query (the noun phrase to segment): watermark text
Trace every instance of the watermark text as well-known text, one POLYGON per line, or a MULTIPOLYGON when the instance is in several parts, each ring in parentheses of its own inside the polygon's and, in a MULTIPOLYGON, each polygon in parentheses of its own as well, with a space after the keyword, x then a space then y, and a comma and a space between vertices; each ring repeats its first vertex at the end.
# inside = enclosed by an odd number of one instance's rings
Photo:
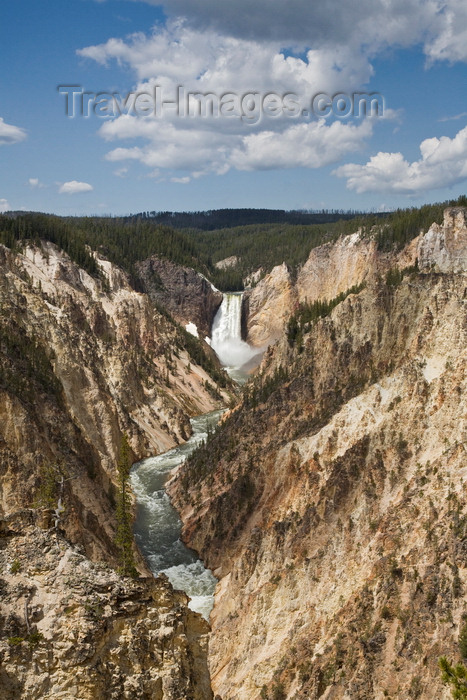
POLYGON ((113 119, 123 115, 160 118, 167 116, 188 119, 203 118, 208 119, 235 118, 252 125, 257 124, 263 117, 274 119, 282 117, 293 118, 322 118, 335 117, 343 119, 347 118, 384 117, 385 104, 383 96, 377 92, 366 93, 362 92, 328 94, 319 93, 309 98, 302 98, 292 92, 283 93, 250 91, 242 94, 227 91, 223 93, 189 91, 182 86, 177 86, 175 94, 167 96, 161 86, 157 85, 147 90, 129 92, 124 95, 118 92, 98 92, 88 91, 79 85, 58 85, 57 90, 64 99, 65 115, 69 118, 83 117, 90 118, 113 119))

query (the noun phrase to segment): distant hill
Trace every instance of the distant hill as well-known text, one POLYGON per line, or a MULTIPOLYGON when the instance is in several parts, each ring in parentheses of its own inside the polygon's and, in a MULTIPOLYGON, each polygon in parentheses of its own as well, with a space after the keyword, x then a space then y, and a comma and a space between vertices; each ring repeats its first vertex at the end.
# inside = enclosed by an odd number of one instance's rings
POLYGON ((134 214, 124 218, 131 221, 140 219, 149 220, 159 224, 169 225, 175 228, 189 228, 203 230, 211 230, 258 224, 319 224, 330 223, 363 215, 363 213, 352 210, 327 210, 313 211, 269 209, 232 208, 215 210, 190 212, 166 212, 147 211, 134 214))

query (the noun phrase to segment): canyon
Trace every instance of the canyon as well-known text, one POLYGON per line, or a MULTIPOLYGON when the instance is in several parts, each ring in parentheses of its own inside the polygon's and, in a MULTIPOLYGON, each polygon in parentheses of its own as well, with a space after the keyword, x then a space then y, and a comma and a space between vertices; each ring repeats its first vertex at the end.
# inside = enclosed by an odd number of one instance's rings
POLYGON ((466 495, 467 210, 461 207, 446 209, 443 224, 434 224, 400 248, 380 250, 375 232, 359 230, 316 247, 297 269, 277 265, 242 296, 229 301, 195 270, 153 256, 137 264, 140 291, 136 291, 127 274, 100 254, 94 253, 100 275, 91 277, 52 242, 28 243, 15 250, 0 246, 1 381, 0 386, 0 591, 0 686, 6 698, 154 698, 164 700, 288 700, 449 699, 451 691, 441 683, 438 657, 459 658, 458 638, 465 621, 467 517, 466 495), (189 609, 187 595, 174 590, 164 575, 154 578, 135 547, 138 579, 119 576, 115 504, 121 434, 127 433, 134 461, 162 453, 189 439, 192 417, 228 406, 217 429, 173 473, 167 490, 183 521, 183 541, 198 554, 218 579, 210 625, 189 609), (234 320, 237 346, 253 356, 264 350, 263 361, 241 393, 222 369, 212 349, 203 340, 234 320), (56 513, 39 501, 49 465, 61 485, 66 510, 56 513), (292 317, 320 302, 320 316, 303 322, 298 335, 289 333, 292 317), (232 318, 212 326, 217 311, 231 303, 232 318), (184 326, 197 327, 201 340, 191 339, 184 326))
MULTIPOLYGON (((309 325, 301 347, 291 346, 284 334, 267 352, 252 387, 225 420, 208 447, 181 467, 168 489, 183 517, 185 541, 197 550, 219 579, 211 622, 210 667, 214 692, 225 700, 342 698, 363 699, 449 698, 451 692, 441 684, 438 656, 457 657, 457 638, 464 623, 467 576, 464 555, 465 540, 467 283, 466 276, 467 227, 465 210, 447 210, 443 226, 436 225, 394 255, 379 254, 373 241, 359 241, 359 234, 313 251, 292 285, 283 266, 252 290, 250 300, 272 294, 276 278, 280 292, 271 308, 288 310, 294 297, 321 298, 365 281, 367 285, 357 294, 351 294, 327 316, 309 325), (421 263, 420 273, 412 266, 418 257, 421 263), (389 272, 406 269, 398 276, 389 272)), ((268 327, 269 308, 253 313, 251 328, 268 327)))
POLYGON ((164 577, 155 580, 137 549, 133 551, 140 577, 136 584, 107 568, 119 566, 116 532, 117 465, 122 432, 127 433, 134 460, 159 453, 185 441, 191 433, 190 417, 225 406, 236 390, 209 357, 202 368, 190 354, 190 337, 164 312, 158 311, 147 295, 133 290, 124 271, 97 255, 100 277, 91 277, 54 244, 44 241, 14 250, 0 246, 1 365, 0 370, 0 511, 2 560, 0 622, 1 698, 150 698, 210 697, 206 655, 208 625, 187 608, 187 596, 175 592, 164 577))

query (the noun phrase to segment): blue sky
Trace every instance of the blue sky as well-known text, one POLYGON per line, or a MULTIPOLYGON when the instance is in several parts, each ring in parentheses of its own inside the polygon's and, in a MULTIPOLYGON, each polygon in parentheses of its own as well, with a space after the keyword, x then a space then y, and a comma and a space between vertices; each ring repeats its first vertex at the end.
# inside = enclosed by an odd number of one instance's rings
POLYGON ((166 0, 164 4, 151 0, 50 0, 44 5, 31 0, 4 0, 1 11, 0 211, 11 209, 39 210, 64 214, 120 214, 145 210, 195 210, 230 207, 383 209, 454 198, 467 191, 467 6, 464 0, 361 0, 355 7, 346 0, 296 0, 291 4, 280 0, 229 0, 166 0), (315 94, 352 96, 354 92, 378 92, 385 100, 384 116, 343 118, 332 112, 324 118, 301 115, 315 94), (235 113, 221 110, 219 116, 178 116, 170 106, 152 114, 153 103, 140 94, 154 95, 156 86, 162 99, 173 100, 179 85, 188 93, 210 93, 216 101, 228 94, 235 113), (103 118, 92 99, 90 117, 65 115, 65 97, 57 91, 58 85, 77 85, 89 93, 106 93, 107 115, 103 118), (114 111, 109 93, 132 96, 120 115, 114 111), (300 109, 292 115, 283 108, 285 94, 292 94, 300 109), (262 107, 267 93, 277 108, 273 115, 262 107), (255 118, 246 120, 243 103, 255 118), (139 107, 131 106, 137 94, 139 107))

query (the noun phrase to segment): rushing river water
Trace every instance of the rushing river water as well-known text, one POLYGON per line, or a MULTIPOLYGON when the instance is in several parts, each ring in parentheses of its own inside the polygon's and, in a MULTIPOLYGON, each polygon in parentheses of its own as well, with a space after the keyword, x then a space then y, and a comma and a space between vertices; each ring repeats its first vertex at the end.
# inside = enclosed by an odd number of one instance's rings
POLYGON ((206 569, 196 553, 186 547, 180 538, 182 524, 177 511, 173 508, 165 491, 165 483, 171 470, 185 460, 202 440, 206 440, 208 427, 214 427, 223 411, 215 411, 192 419, 193 434, 187 442, 163 454, 143 460, 134 465, 131 474, 131 484, 137 500, 137 514, 134 531, 136 541, 154 575, 165 573, 174 587, 187 593, 191 599, 189 606, 192 610, 199 612, 208 620, 213 605, 213 595, 217 581, 210 570, 206 569))

